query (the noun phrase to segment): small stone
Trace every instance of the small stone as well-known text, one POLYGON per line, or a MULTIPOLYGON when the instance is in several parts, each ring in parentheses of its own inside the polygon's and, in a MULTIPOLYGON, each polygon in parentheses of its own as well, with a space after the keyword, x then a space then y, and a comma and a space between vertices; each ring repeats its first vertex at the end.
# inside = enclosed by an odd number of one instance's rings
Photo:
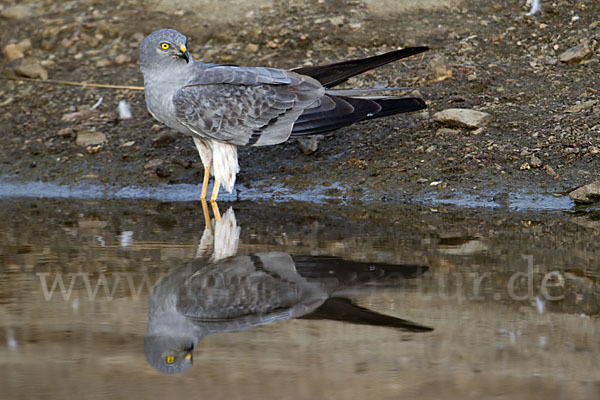
POLYGON ((569 64, 576 64, 589 57, 593 54, 593 49, 590 40, 586 40, 579 44, 569 49, 559 55, 559 61, 569 64))
POLYGON ((163 164, 164 161, 161 159, 152 159, 144 165, 144 169, 154 169, 158 167, 163 164))
POLYGON ((114 60, 116 64, 122 65, 123 64, 130 62, 130 57, 124 54, 120 54, 116 56, 114 60))
POLYGON ((300 148, 305 155, 309 155, 317 151, 318 147, 318 143, 325 137, 322 135, 315 135, 305 138, 298 138, 298 143, 300 148))
POLYGON ((48 72, 42 67, 38 59, 31 57, 24 57, 26 58, 21 58, 10 61, 6 66, 6 71, 7 69, 9 73, 12 72, 18 76, 22 76, 30 78, 40 78, 45 81, 48 77, 48 72))
POLYGON ((543 164, 542 162, 537 156, 533 155, 532 155, 529 163, 532 169, 533 168, 541 168, 543 164))
POLYGON ((93 146, 102 144, 107 142, 107 136, 100 132, 90 131, 79 131, 77 133, 76 144, 80 146, 93 146))
POLYGON ((531 169, 530 163, 526 162, 522 164, 519 169, 522 170, 527 170, 531 169))
POLYGON ((95 66, 99 68, 103 68, 109 66, 110 66, 111 62, 107 59, 101 59, 96 62, 95 66))
POLYGON ((344 17, 342 16, 335 16, 337 17, 332 17, 328 18, 329 21, 332 25, 337 26, 343 26, 344 24, 344 17))
POLYGON ((156 175, 161 178, 167 178, 171 176, 171 171, 163 165, 161 165, 156 168, 156 175))
POLYGON ((428 72, 428 76, 430 80, 437 81, 442 81, 448 78, 452 77, 452 71, 448 65, 444 57, 438 55, 433 58, 429 63, 427 68, 428 72))
POLYGON ((600 201, 600 180, 581 187, 569 193, 570 198, 575 202, 579 204, 589 204, 600 201))
POLYGON ((244 51, 248 53, 257 53, 259 49, 259 46, 256 44, 252 43, 248 43, 245 48, 244 51))
POLYGON ((565 112, 570 113, 577 113, 586 110, 590 109, 598 102, 595 100, 589 100, 578 104, 576 104, 568 108, 565 112))
POLYGON ((460 131, 455 129, 445 128, 441 128, 436 131, 436 135, 442 136, 458 134, 460 131))
POLYGON ((27 38, 18 43, 17 45, 21 52, 25 53, 26 52, 32 49, 32 44, 31 40, 27 38))
POLYGON ((547 165, 545 167, 546 174, 555 179, 558 179, 559 177, 558 173, 551 167, 551 166, 547 165))
POLYGON ((163 132, 161 133, 152 140, 154 148, 155 147, 164 147, 172 143, 176 140, 177 135, 178 134, 172 131, 166 131, 168 132, 163 132))
POLYGON ((33 9, 27 5, 17 5, 15 6, 9 7, 2 11, 0 14, 3 18, 10 20, 19 20, 31 17, 34 15, 33 9))
POLYGON ((447 109, 434 114, 433 118, 435 121, 448 126, 455 126, 471 128, 477 128, 486 125, 492 118, 490 114, 469 109, 461 109, 456 108, 452 109, 447 109))
POLYGON ((3 55, 10 61, 20 58, 21 58, 25 57, 18 44, 9 44, 4 47, 2 51, 3 55))
POLYGON ((89 154, 93 154, 97 153, 102 150, 103 146, 100 144, 96 145, 90 145, 86 146, 86 152, 89 154))
POLYGON ((75 137, 75 134, 73 129, 69 127, 59 130, 56 134, 57 136, 61 138, 66 139, 70 138, 75 137))

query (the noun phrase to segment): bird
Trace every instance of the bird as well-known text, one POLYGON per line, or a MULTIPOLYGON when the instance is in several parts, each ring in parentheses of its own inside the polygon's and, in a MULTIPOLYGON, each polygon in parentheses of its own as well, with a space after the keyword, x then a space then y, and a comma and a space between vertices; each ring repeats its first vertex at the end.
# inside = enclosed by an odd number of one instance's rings
POLYGON ((362 59, 356 59, 326 65, 302 67, 290 70, 261 67, 249 67, 204 63, 193 58, 188 49, 187 37, 174 29, 158 29, 143 39, 139 47, 140 69, 143 76, 146 106, 152 116, 172 129, 192 137, 204 167, 203 185, 200 198, 205 201, 210 177, 215 176, 211 202, 216 202, 220 186, 232 193, 239 168, 237 147, 275 145, 293 138, 330 132, 360 121, 425 109, 427 104, 420 98, 388 96, 358 96, 383 90, 336 90, 331 88, 347 81, 351 77, 400 59, 424 52, 428 47, 409 47, 362 59))
POLYGON ((276 251, 237 255, 240 231, 233 209, 229 208, 221 219, 206 227, 194 260, 172 270, 152 287, 149 300, 147 332, 144 337, 144 353, 149 364, 160 372, 172 374, 182 373, 193 365, 193 352, 200 340, 210 334, 241 331, 257 326, 295 318, 326 320, 392 328, 408 332, 429 332, 432 328, 392 316, 381 314, 360 306, 344 296, 369 288, 401 287, 410 279, 417 278, 429 269, 425 265, 398 265, 358 262, 331 256, 295 255, 276 251))
POLYGON ((381 314, 358 305, 345 296, 366 287, 375 290, 379 287, 400 285, 407 279, 414 278, 427 271, 427 267, 418 265, 392 265, 349 261, 333 256, 294 256, 284 252, 266 252, 247 255, 237 255, 213 262, 200 258, 173 270, 153 287, 150 294, 147 331, 144 337, 144 350, 148 363, 160 372, 174 374, 183 372, 192 366, 194 350, 200 340, 210 334, 242 331, 253 327, 296 318, 339 321, 349 323, 392 328, 407 332, 429 332, 432 328, 389 315, 381 314), (344 296, 338 295, 336 291, 343 291, 344 296))

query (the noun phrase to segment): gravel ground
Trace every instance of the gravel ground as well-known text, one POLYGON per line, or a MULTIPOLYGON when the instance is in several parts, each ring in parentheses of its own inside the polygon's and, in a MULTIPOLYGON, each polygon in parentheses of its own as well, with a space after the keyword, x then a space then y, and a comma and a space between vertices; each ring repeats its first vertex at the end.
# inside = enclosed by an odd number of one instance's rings
MULTIPOLYGON (((137 59, 139 41, 156 28, 173 27, 188 35, 191 53, 202 61, 246 65, 263 65, 287 68, 373 55, 403 46, 429 45, 429 52, 365 74, 348 82, 350 86, 365 87, 376 85, 412 86, 430 105, 427 111, 359 124, 324 137, 315 153, 305 155, 295 141, 272 147, 241 149, 239 183, 246 187, 267 188, 282 184, 292 191, 329 186, 328 195, 351 198, 400 200, 425 195, 448 197, 466 193, 509 193, 526 190, 535 193, 561 193, 598 179, 600 156, 600 45, 600 2, 593 0, 543 2, 542 15, 526 18, 527 6, 515 1, 445 1, 442 7, 429 7, 425 1, 420 9, 404 5, 383 14, 374 1, 249 1, 229 19, 213 13, 207 16, 191 2, 94 1, 64 2, 43 0, 13 8, 17 2, 0 2, 0 35, 4 50, 5 77, 16 67, 7 63, 11 49, 40 62, 25 72, 50 79, 122 85, 142 85, 137 59), (473 109, 491 114, 492 120, 482 127, 464 128, 444 125, 431 118, 435 113, 450 108, 473 109)), ((0 175, 23 181, 96 182, 114 186, 201 183, 202 167, 191 139, 168 130, 149 115, 141 91, 96 88, 0 79, 0 175), (116 105, 123 99, 131 104, 133 118, 120 120, 116 105), (94 111, 88 110, 102 98, 102 102, 94 111)), ((227 3, 219 12, 228 15, 227 3)))

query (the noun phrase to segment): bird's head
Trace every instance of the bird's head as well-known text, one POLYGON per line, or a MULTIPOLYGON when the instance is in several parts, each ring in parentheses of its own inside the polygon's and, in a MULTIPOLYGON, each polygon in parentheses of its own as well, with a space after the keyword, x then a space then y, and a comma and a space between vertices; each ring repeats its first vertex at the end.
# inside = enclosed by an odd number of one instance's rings
POLYGON ((140 44, 140 65, 142 69, 164 68, 174 65, 186 65, 191 61, 191 57, 187 48, 187 37, 173 29, 160 29, 147 36, 140 44))
POLYGON ((153 335, 146 335, 144 338, 144 350, 146 358, 149 364, 157 370, 164 373, 173 374, 178 374, 183 372, 193 365, 193 360, 194 340, 190 338, 173 336, 153 335))

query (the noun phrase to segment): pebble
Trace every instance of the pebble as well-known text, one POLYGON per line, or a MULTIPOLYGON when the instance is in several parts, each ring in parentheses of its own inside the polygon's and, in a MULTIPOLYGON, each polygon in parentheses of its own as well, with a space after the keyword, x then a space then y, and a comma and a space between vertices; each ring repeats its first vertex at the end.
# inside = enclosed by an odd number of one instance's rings
POLYGON ((468 109, 461 109, 455 108, 453 109, 447 109, 434 114, 433 118, 435 121, 448 126, 455 126, 471 128, 476 128, 484 126, 492 119, 491 115, 487 113, 468 109))
POLYGON ((48 72, 42 67, 38 59, 33 57, 26 57, 13 60, 6 65, 6 69, 8 70, 9 74, 12 72, 17 75, 26 77, 31 78, 40 78, 45 81, 48 77, 48 72))
POLYGON ((101 59, 96 62, 95 66, 99 68, 103 68, 109 66, 110 66, 111 63, 110 60, 106 59, 101 59))
POLYGON ((529 163, 532 169, 533 168, 541 168, 543 165, 542 161, 537 156, 533 155, 532 155, 529 163))
POLYGON ((153 146, 154 147, 164 147, 174 142, 175 141, 178 134, 172 131, 166 131, 168 132, 163 132, 161 133, 156 137, 152 140, 153 146))
POLYGON ((3 10, 0 14, 3 18, 10 20, 19 20, 31 17, 34 15, 33 9, 27 5, 17 5, 15 6, 9 7, 3 10))
POLYGON ((427 68, 428 78, 434 81, 442 81, 448 78, 452 77, 452 71, 448 65, 444 57, 438 55, 431 59, 429 63, 427 68))
POLYGON ((23 52, 21 50, 18 45, 13 43, 14 44, 9 44, 4 47, 2 51, 3 55, 10 61, 20 58, 23 58, 24 56, 23 52))
POLYGON ((123 64, 130 62, 130 57, 124 54, 120 54, 116 56, 114 60, 116 64, 122 65, 123 64))
POLYGON ((568 108, 565 112, 570 113, 575 113, 583 111, 589 109, 590 109, 598 102, 595 100, 589 100, 578 104, 576 104, 568 108))
POLYGON ((96 146, 107 142, 107 136, 100 132, 90 131, 78 131, 76 139, 76 144, 80 146, 96 146))
POLYGON ((317 151, 319 142, 325 137, 322 135, 315 135, 305 138, 298 138, 298 143, 300 148, 305 155, 309 155, 317 151))
POLYGON ((586 40, 579 44, 569 49, 559 55, 559 61, 569 64, 576 64, 589 57, 593 54, 593 50, 590 40, 586 40))
POLYGON ((589 204, 600 201, 600 180, 581 187, 569 193, 570 199, 579 204, 589 204))
POLYGON ((248 43, 245 48, 244 51, 248 53, 254 53, 258 52, 259 48, 260 47, 256 44, 252 43, 248 43))
POLYGON ((165 160, 159 159, 152 159, 144 165, 144 169, 154 169, 162 165, 164 161, 165 160))

